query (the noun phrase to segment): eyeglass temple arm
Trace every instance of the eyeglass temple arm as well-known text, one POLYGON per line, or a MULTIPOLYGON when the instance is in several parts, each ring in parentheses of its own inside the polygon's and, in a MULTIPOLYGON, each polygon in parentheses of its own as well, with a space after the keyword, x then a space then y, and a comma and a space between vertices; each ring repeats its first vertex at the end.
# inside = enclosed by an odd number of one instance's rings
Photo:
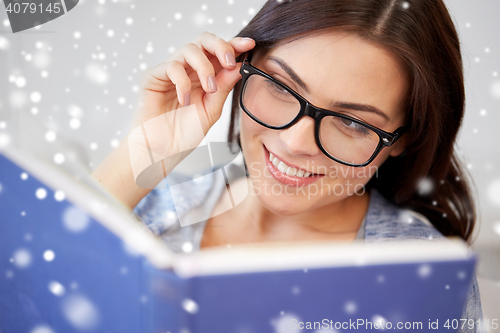
POLYGON ((253 56, 253 52, 254 51, 251 50, 247 51, 247 52, 244 58, 244 61, 248 61, 246 62, 250 63, 253 56))
POLYGON ((408 125, 400 127, 393 132, 393 134, 394 136, 388 140, 389 146, 390 146, 396 142, 410 127, 409 123, 408 125))

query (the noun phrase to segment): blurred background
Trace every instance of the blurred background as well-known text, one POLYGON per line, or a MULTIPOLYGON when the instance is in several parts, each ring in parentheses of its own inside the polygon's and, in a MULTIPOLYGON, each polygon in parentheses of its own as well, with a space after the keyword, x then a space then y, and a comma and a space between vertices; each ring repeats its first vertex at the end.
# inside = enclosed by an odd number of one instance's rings
MULTIPOLYGON (((62 138, 90 173, 118 144, 130 128, 139 80, 142 71, 164 60, 182 45, 193 40, 201 32, 207 30, 227 40, 233 37, 249 22, 265 1, 221 0, 197 0, 181 1, 159 0, 81 0, 78 5, 64 16, 40 26, 16 34, 12 34, 3 2, 0 7, 0 131, 11 132, 22 126, 21 111, 47 129, 45 137, 49 142, 62 138)), ((489 0, 446 0, 461 39, 466 81, 467 106, 465 118, 456 147, 473 179, 479 217, 472 247, 480 254, 477 272, 485 319, 500 319, 500 85, 500 21, 498 17, 500 2, 489 0)), ((206 141, 225 141, 229 122, 229 105, 227 101, 222 117, 210 131, 206 141)), ((64 163, 64 155, 55 154, 53 163, 64 163)))

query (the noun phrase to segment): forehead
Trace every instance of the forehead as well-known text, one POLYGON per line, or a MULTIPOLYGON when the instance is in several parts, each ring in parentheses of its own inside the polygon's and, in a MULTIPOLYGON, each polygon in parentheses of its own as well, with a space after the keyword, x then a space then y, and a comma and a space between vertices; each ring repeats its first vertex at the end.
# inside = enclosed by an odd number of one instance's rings
POLYGON ((404 116, 403 106, 408 90, 408 82, 403 65, 391 51, 375 43, 354 34, 338 31, 329 31, 308 35, 291 41, 286 40, 265 53, 257 54, 256 62, 265 69, 279 75, 279 78, 289 79, 285 72, 280 70, 280 66, 270 59, 279 58, 292 68, 309 89, 309 93, 300 90, 297 85, 292 86, 312 103, 325 108, 333 101, 357 103, 372 105, 380 109, 394 121, 401 120, 404 116))

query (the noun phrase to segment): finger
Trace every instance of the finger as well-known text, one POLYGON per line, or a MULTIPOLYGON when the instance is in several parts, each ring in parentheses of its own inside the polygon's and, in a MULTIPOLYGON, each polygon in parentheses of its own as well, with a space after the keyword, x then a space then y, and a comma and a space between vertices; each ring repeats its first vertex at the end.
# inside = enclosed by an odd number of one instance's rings
POLYGON ((180 48, 176 56, 176 60, 182 63, 190 66, 197 74, 202 87, 206 92, 211 93, 215 92, 217 89, 215 77, 215 71, 214 67, 207 57, 200 48, 196 45, 192 43, 189 43, 180 48))
POLYGON ((192 83, 188 75, 187 75, 185 67, 179 61, 170 60, 161 63, 153 67, 148 69, 143 73, 141 81, 141 86, 145 89, 160 92, 164 92, 172 90, 172 85, 174 85, 176 89, 179 102, 183 105, 185 105, 186 98, 186 94, 190 92, 192 83))
POLYGON ((236 57, 243 53, 244 53, 254 48, 256 44, 254 40, 250 38, 246 37, 235 37, 229 41, 230 44, 233 48, 235 52, 236 57))
POLYGON ((231 91, 236 83, 241 79, 241 75, 239 71, 241 67, 241 63, 238 63, 236 67, 230 70, 226 69, 223 69, 217 74, 216 79, 218 87, 218 91, 212 94, 207 94, 203 97, 205 109, 207 110, 208 116, 212 124, 219 119, 221 114, 224 103, 228 95, 231 91))
POLYGON ((167 63, 166 70, 167 75, 170 79, 176 86, 177 97, 180 104, 186 106, 190 104, 191 81, 184 67, 180 62, 176 61, 172 61, 167 63))
POLYGON ((235 52, 231 44, 219 37, 211 33, 207 32, 204 32, 196 38, 194 43, 200 47, 200 48, 217 57, 219 62, 223 68, 231 69, 235 68, 236 64, 235 56, 235 52))

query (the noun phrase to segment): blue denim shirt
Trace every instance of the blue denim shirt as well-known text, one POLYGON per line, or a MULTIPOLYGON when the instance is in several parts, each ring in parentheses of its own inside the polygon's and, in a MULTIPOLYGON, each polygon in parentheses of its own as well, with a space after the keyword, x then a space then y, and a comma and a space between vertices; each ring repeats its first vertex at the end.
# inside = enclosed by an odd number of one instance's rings
MULTIPOLYGON (((189 177, 179 174, 172 173, 136 205, 133 211, 153 232, 161 237, 174 252, 193 251, 199 250, 202 236, 207 220, 200 221, 199 216, 207 216, 213 209, 225 188, 225 180, 221 173, 213 173, 193 181, 189 177), (177 184, 174 192, 168 187, 167 178, 177 184), (184 222, 184 228, 179 224, 180 219, 184 222), (175 197, 175 204, 172 192, 175 197)), ((370 192, 370 201, 368 210, 356 238, 362 238, 371 243, 410 239, 431 240, 445 237, 423 216, 413 211, 395 206, 380 195, 375 189, 370 192)), ((468 298, 462 317, 464 319, 483 320, 480 294, 475 273, 473 274, 468 298)), ((242 166, 232 163, 225 167, 226 176, 230 182, 242 175, 242 166)), ((476 328, 460 330, 458 332, 487 332, 483 329, 476 328)))

